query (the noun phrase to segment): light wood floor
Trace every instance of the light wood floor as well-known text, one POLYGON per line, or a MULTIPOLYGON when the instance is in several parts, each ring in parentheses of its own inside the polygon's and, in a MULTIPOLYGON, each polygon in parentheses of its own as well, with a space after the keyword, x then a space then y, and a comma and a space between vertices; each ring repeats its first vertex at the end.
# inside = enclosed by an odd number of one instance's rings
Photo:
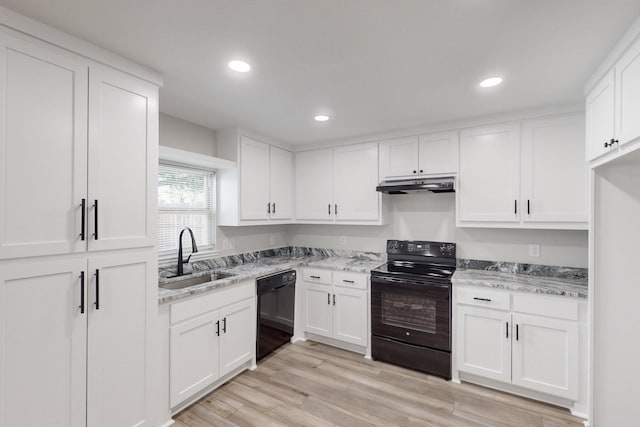
POLYGON ((362 426, 401 427, 446 426, 538 426, 543 427, 582 426, 581 420, 570 415, 567 410, 473 385, 465 384, 460 385, 424 374, 379 362, 366 360, 360 355, 312 342, 307 341, 286 345, 259 363, 258 370, 243 373, 177 415, 175 427, 286 426, 316 427, 333 426, 358 427, 362 426))

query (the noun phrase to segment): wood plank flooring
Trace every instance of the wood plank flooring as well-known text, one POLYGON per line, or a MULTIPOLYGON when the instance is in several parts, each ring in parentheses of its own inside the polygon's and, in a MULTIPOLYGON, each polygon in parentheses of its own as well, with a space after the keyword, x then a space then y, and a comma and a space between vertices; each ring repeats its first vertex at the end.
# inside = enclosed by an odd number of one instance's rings
POLYGON ((341 426, 350 427, 377 426, 381 427, 470 426, 504 426, 557 427, 582 426, 582 420, 572 416, 564 409, 469 384, 457 384, 424 374, 379 362, 366 360, 360 355, 309 341, 284 346, 260 362, 257 370, 243 373, 177 415, 175 427, 259 427, 284 426, 317 427, 341 426))

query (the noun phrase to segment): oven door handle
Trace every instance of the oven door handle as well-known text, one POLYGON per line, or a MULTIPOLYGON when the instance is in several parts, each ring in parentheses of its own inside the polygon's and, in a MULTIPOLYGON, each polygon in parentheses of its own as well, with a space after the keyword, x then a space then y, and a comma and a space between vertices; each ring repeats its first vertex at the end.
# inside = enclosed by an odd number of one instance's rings
POLYGON ((413 285, 444 288, 448 288, 451 286, 447 284, 434 283, 430 282, 425 282, 408 279, 394 278, 382 276, 373 276, 371 279, 372 284, 377 283, 385 284, 390 283, 400 284, 405 285, 413 285))

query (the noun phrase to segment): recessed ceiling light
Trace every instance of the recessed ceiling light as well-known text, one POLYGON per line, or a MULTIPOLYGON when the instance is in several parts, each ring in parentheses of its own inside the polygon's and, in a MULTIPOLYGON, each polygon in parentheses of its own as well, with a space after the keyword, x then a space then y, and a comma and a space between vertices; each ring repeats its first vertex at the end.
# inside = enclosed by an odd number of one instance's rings
POLYGON ((480 86, 484 88, 487 88, 496 86, 502 83, 503 79, 500 77, 490 77, 480 82, 480 86))
POLYGON ((244 73, 250 71, 251 67, 247 62, 239 60, 233 60, 228 63, 229 68, 235 71, 244 73))
POLYGON ((327 115, 317 115, 313 118, 317 121, 320 122, 325 122, 329 120, 331 118, 327 115))

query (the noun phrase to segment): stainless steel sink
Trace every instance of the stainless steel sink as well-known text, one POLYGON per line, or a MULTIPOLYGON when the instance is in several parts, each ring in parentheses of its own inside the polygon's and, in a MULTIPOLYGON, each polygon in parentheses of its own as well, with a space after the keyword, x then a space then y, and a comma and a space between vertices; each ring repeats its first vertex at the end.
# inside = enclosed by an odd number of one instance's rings
POLYGON ((234 274, 215 272, 210 275, 206 275, 194 277, 192 276, 185 276, 179 280, 176 280, 169 283, 160 283, 159 286, 161 288, 171 290, 175 290, 182 289, 201 284, 212 282, 234 276, 234 274))

